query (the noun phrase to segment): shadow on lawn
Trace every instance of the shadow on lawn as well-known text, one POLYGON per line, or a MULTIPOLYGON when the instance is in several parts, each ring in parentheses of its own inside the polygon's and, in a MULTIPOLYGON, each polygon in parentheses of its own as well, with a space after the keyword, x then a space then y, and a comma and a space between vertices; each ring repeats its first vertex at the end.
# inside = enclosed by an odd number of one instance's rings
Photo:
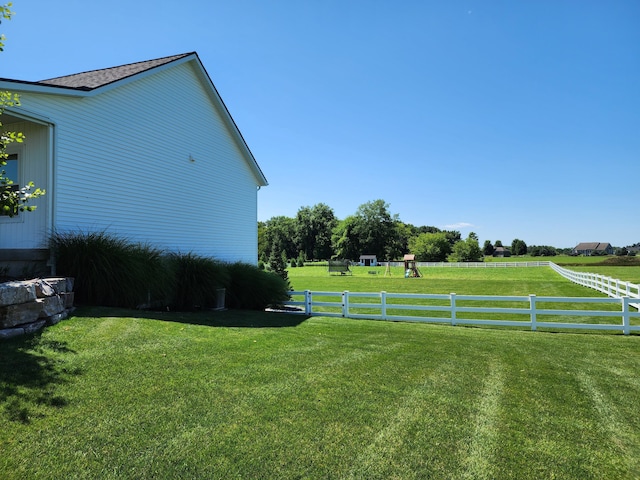
POLYGON ((221 311, 200 311, 186 312, 134 310, 100 307, 87 307, 76 311, 73 316, 112 317, 123 317, 153 319, 165 321, 215 327, 264 328, 296 327, 311 317, 301 314, 230 309, 221 311))
POLYGON ((66 370, 62 361, 52 358, 51 352, 75 353, 67 347, 66 343, 42 339, 39 333, 34 335, 16 338, 0 342, 0 415, 4 416, 10 420, 28 424, 36 414, 36 410, 41 411, 40 406, 45 406, 59 408, 64 406, 68 403, 64 398, 56 395, 55 386, 66 382, 67 375, 80 373, 66 370))

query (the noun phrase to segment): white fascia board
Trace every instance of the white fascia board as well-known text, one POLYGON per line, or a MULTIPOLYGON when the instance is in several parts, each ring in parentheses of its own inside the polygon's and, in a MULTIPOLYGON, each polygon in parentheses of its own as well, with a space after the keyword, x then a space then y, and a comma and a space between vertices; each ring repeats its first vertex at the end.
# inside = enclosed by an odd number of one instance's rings
POLYGON ((39 84, 39 83, 32 82, 14 81, 0 80, 0 90, 5 91, 35 93, 70 96, 79 97, 84 97, 91 93, 90 91, 85 91, 72 88, 39 84))
POLYGON ((39 124, 44 125, 55 125, 54 121, 48 117, 19 107, 5 107, 5 113, 17 118, 39 124))

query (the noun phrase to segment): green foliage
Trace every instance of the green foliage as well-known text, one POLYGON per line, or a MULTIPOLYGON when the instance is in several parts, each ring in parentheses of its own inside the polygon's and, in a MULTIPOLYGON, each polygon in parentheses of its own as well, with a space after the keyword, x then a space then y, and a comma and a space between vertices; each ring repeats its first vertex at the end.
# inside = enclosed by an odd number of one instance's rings
POLYGON ((486 256, 492 256, 495 250, 494 247, 489 240, 485 240, 483 248, 483 254, 486 256))
POLYGON ((453 262, 475 262, 482 261, 483 257, 483 253, 479 246, 476 234, 471 232, 466 240, 457 242, 454 246, 451 254, 448 258, 448 261, 453 262))
POLYGON ((287 267, 287 261, 284 251, 282 254, 278 254, 274 251, 270 255, 268 264, 271 271, 282 279, 289 284, 288 278, 287 267))
POLYGON ((191 253, 183 254, 178 253, 168 255, 167 266, 170 277, 170 294, 168 304, 173 310, 189 311, 212 307, 216 305, 217 289, 225 287, 228 282, 229 276, 225 265, 210 258, 204 257, 191 253))
POLYGON ((532 246, 528 247, 527 252, 530 255, 534 257, 543 256, 557 256, 557 251, 554 247, 542 245, 543 246, 532 246))
POLYGON ((515 256, 528 254, 527 253, 527 247, 526 243, 522 240, 516 238, 512 241, 511 248, 511 254, 515 256))
POLYGON ((389 204, 380 199, 374 201, 368 202, 359 206, 355 216, 356 221, 354 231, 354 233, 358 236, 361 249, 360 254, 372 254, 381 259, 388 258, 396 256, 396 252, 392 252, 394 243, 396 225, 399 220, 397 215, 392 215, 389 211, 389 204))
MULTIPOLYGON (((14 13, 11 9, 13 3, 9 2, 7 4, 0 6, 0 24, 4 18, 4 20, 10 20, 14 13)), ((0 52, 4 51, 4 44, 5 36, 0 33, 0 52)))
POLYGON ((110 306, 133 307, 147 303, 150 299, 164 296, 167 292, 166 288, 168 278, 162 257, 162 251, 149 246, 130 242, 102 231, 87 233, 77 232, 57 233, 51 236, 50 245, 55 259, 57 275, 75 277, 75 301, 79 304, 110 306))
POLYGON ((290 298, 288 294, 290 287, 288 281, 275 273, 267 272, 246 263, 238 262, 227 265, 229 279, 227 285, 227 308, 254 310, 262 310, 270 305, 278 305, 286 301, 290 298))
POLYGON ((297 266, 297 264, 296 259, 291 259, 289 262, 290 267, 292 268, 296 268, 297 266))
POLYGON ((216 305, 217 289, 226 287, 227 308, 258 309, 288 300, 289 282, 276 274, 266 272, 258 267, 239 263, 231 264, 223 263, 191 253, 183 254, 166 253, 146 245, 137 244, 104 232, 87 233, 71 232, 52 236, 50 242, 59 275, 75 277, 75 302, 84 305, 127 307, 168 307, 172 310, 189 311, 208 308, 216 305))
POLYGON ((301 252, 309 259, 321 259, 325 260, 330 258, 332 254, 332 232, 337 224, 337 220, 332 209, 323 203, 320 203, 312 207, 302 207, 298 210, 295 221, 295 235, 296 245, 301 252))
POLYGON ((264 230, 261 234, 259 229, 259 239, 262 243, 259 247, 260 254, 266 258, 270 258, 274 254, 279 256, 284 254, 285 258, 291 258, 297 255, 298 250, 295 241, 295 219, 284 216, 275 216, 264 223, 264 230))
MULTIPOLYGON (((0 214, 5 216, 14 217, 20 212, 32 211, 36 209, 36 205, 27 205, 30 201, 45 194, 45 189, 36 188, 33 182, 29 182, 19 187, 14 184, 14 180, 7 177, 4 169, 8 156, 6 152, 6 147, 13 142, 22 143, 25 138, 23 134, 18 132, 0 132, 0 214)), ((4 112, 6 108, 20 105, 19 96, 10 92, 4 91, 0 93, 0 116, 4 112)), ((2 19, 11 19, 13 13, 10 8, 12 4, 8 3, 0 7, 0 23, 2 19)), ((4 47, 4 36, 0 34, 0 52, 4 47)), ((2 123, 0 123, 0 130, 2 127, 2 123)))
POLYGON ((409 240, 409 248, 410 252, 416 255, 416 260, 423 262, 444 262, 452 251, 451 246, 446 233, 442 232, 438 233, 423 233, 409 240))
POLYGON ((341 258, 354 259, 358 258, 362 250, 360 240, 356 232, 356 227, 357 219, 353 216, 349 216, 339 222, 333 232, 332 241, 334 252, 333 258, 341 258))

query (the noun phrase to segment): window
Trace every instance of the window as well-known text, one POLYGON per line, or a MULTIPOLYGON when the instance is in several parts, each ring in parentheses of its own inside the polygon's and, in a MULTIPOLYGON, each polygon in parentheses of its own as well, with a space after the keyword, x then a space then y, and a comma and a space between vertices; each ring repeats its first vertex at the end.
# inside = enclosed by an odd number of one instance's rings
MULTIPOLYGON (((0 168, 5 172, 4 175, 14 182, 13 184, 8 186, 4 186, 0 185, 0 188, 8 189, 14 191, 19 190, 19 185, 18 183, 19 179, 18 156, 17 154, 9 154, 5 160, 6 164, 0 168)), ((0 211, 0 216, 9 216, 9 212, 0 211)), ((17 207, 13 213, 15 216, 18 212, 17 207)))

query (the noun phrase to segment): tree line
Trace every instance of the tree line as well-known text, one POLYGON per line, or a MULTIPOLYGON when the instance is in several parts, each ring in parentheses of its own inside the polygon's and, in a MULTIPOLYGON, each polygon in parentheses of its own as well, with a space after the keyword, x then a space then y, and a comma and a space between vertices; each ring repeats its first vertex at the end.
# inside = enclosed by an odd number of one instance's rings
MULTIPOLYGON (((282 258, 309 261, 335 258, 357 260, 361 254, 376 255, 379 260, 398 260, 408 253, 414 254, 417 261, 432 262, 457 261, 462 262, 481 261, 484 255, 493 255, 496 248, 504 246, 499 239, 494 244, 486 240, 482 249, 476 234, 472 232, 463 240, 459 231, 440 229, 434 226, 417 226, 402 222, 397 214, 392 214, 387 203, 380 199, 361 204, 355 213, 341 220, 336 217, 333 209, 324 203, 301 207, 295 217, 276 216, 258 224, 259 260, 270 264, 276 259, 280 262, 282 258)), ((529 254, 529 247, 521 239, 514 239, 507 251, 513 255, 529 254)), ((536 255, 554 255, 558 252, 554 247, 531 247, 536 255)))

